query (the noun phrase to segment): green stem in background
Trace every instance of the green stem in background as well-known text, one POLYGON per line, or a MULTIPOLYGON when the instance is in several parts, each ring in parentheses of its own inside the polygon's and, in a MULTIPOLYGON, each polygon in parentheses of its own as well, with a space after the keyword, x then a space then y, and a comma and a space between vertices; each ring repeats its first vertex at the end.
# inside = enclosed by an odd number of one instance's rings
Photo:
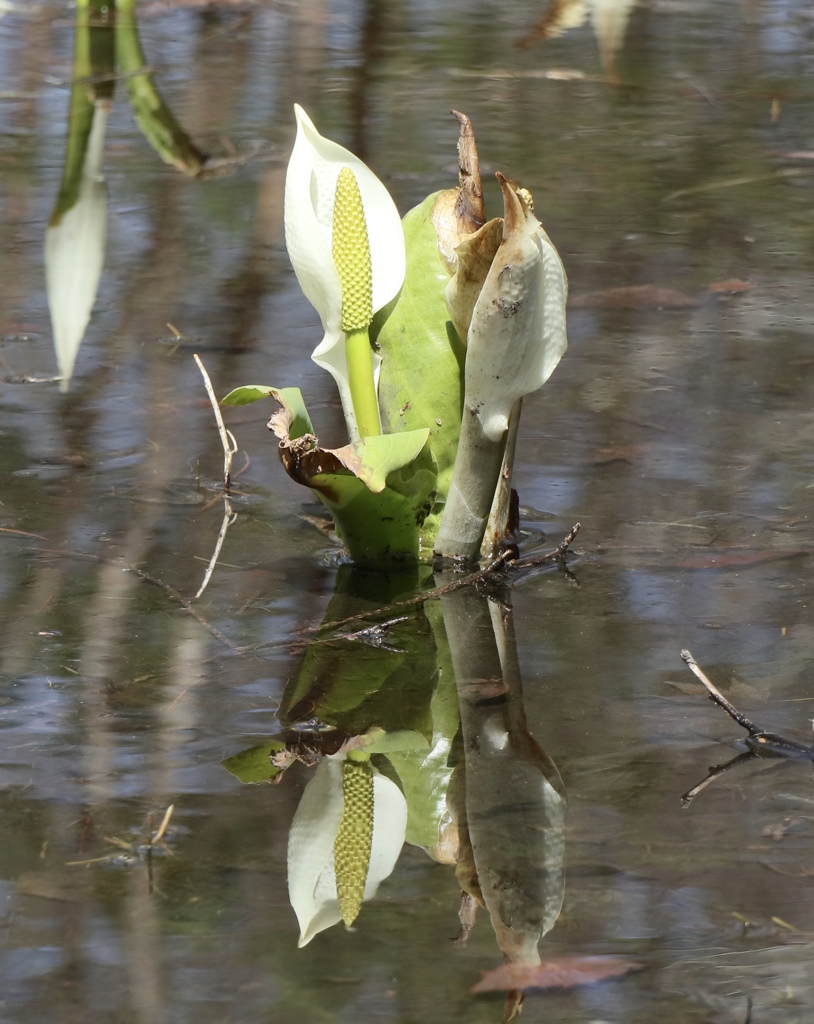
POLYGON ((346 335, 346 355, 350 393, 360 438, 382 434, 369 331, 373 315, 372 290, 372 271, 369 240, 361 196, 355 174, 349 167, 342 167, 337 180, 332 230, 332 254, 340 279, 342 290, 341 326, 346 335))

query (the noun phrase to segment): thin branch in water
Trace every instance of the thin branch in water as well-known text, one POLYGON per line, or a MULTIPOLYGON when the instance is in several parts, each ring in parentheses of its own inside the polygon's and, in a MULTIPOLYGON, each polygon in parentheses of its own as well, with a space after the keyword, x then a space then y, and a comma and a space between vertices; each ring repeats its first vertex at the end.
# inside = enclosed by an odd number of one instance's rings
POLYGON ((323 643, 335 640, 336 636, 316 636, 323 633, 333 633, 338 629, 356 622, 388 616, 407 608, 422 604, 428 600, 438 598, 468 586, 476 586, 502 578, 507 569, 557 563, 564 567, 569 545, 580 529, 580 524, 575 524, 560 544, 548 553, 520 561, 516 560, 514 551, 509 547, 483 568, 459 577, 449 583, 413 597, 396 601, 377 609, 365 611, 343 619, 302 629, 297 640, 270 641, 259 645, 236 649, 236 653, 244 653, 261 649, 284 647, 291 649, 311 643, 323 643))
POLYGON ((728 770, 756 757, 766 756, 797 760, 814 761, 814 747, 765 731, 740 712, 714 685, 700 668, 689 650, 685 649, 680 652, 682 658, 707 691, 710 700, 719 706, 748 733, 745 742, 748 749, 724 764, 710 768, 708 776, 682 796, 682 805, 686 808, 695 796, 728 770))
POLYGON ((150 836, 149 843, 150 847, 160 842, 164 835, 168 826, 174 810, 174 804, 170 804, 167 809, 163 817, 161 824, 155 834, 150 836))
POLYGON ((201 584, 194 596, 195 601, 201 597, 208 585, 217 563, 228 529, 237 519, 237 513, 233 511, 228 495, 224 492, 224 514, 214 550, 208 564, 201 584))
POLYGON ((145 570, 133 565, 122 565, 123 571, 133 572, 141 578, 157 586, 179 603, 213 636, 235 653, 238 649, 236 645, 224 634, 204 618, 193 605, 191 601, 169 584, 157 578, 145 570))
POLYGON ((711 700, 726 711, 733 719, 753 736, 762 732, 761 728, 756 725, 734 707, 712 683, 698 665, 694 658, 689 650, 685 649, 680 652, 681 657, 706 689, 711 700))
POLYGON ((200 357, 195 353, 193 357, 202 375, 204 383, 215 417, 224 453, 224 489, 227 495, 230 493, 231 479, 231 465, 233 457, 239 447, 232 433, 225 426, 210 378, 200 357))

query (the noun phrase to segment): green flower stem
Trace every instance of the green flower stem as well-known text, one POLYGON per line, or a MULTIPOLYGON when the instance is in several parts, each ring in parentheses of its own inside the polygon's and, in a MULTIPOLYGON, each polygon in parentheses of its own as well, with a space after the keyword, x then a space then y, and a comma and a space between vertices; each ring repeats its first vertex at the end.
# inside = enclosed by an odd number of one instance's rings
POLYGON ((378 402, 374 380, 372 350, 369 338, 369 329, 366 327, 346 332, 346 352, 349 385, 360 438, 381 434, 381 428, 378 402))
POLYGON ((348 384, 358 431, 360 438, 381 435, 381 424, 375 384, 369 329, 373 317, 372 298, 372 270, 369 240, 363 205, 356 177, 350 167, 343 167, 338 176, 335 197, 332 237, 332 253, 342 287, 341 327, 346 336, 346 358, 348 369, 348 384))
POLYGON ((488 437, 476 413, 465 407, 458 450, 450 489, 433 549, 440 555, 474 560, 478 558, 483 538, 499 479, 506 442, 505 433, 498 441, 488 437))

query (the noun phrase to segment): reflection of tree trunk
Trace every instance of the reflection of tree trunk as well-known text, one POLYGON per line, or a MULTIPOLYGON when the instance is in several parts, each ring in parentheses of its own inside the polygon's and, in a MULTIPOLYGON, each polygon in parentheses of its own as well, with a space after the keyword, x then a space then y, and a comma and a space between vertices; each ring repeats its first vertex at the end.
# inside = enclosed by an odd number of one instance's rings
POLYGON ((126 916, 123 939, 125 944, 123 952, 130 983, 130 993, 129 1006, 137 1024, 162 1024, 164 1017, 163 1009, 165 1001, 162 995, 160 959, 162 931, 154 897, 149 891, 147 880, 142 870, 130 873, 127 898, 125 904, 126 916))
POLYGON ((523 708, 517 653, 510 612, 466 588, 442 597, 442 607, 458 689, 463 753, 462 777, 452 795, 463 844, 470 846, 471 856, 462 850, 460 883, 467 889, 467 878, 474 871, 478 884, 468 890, 487 907, 502 951, 509 961, 527 964, 539 963, 538 941, 553 925, 561 909, 564 887, 563 867, 565 798, 557 769, 528 732, 523 708))

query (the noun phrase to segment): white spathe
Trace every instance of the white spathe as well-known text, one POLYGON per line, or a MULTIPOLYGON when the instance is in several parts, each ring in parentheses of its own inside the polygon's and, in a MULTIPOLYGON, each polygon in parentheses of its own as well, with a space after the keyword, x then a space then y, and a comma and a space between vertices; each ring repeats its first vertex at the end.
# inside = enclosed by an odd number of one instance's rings
POLYGON ((474 308, 468 332, 465 371, 465 406, 479 419, 485 436, 491 441, 498 441, 505 435, 512 410, 519 399, 541 387, 557 366, 567 347, 566 318, 567 279, 559 256, 548 236, 526 202, 521 200, 509 182, 499 174, 505 205, 503 237, 474 308))
MULTIPOLYGON (((334 845, 340 826, 343 809, 343 764, 347 755, 340 753, 323 758, 304 790, 290 830, 288 848, 288 878, 289 898, 300 927, 299 947, 303 947, 318 933, 340 922, 342 918, 337 893, 334 859, 334 845)), ((373 832, 369 867, 362 900, 367 901, 374 897, 380 883, 392 873, 405 839, 407 820, 407 803, 399 787, 373 767, 373 832)))
MULTIPOLYGON (((321 136, 307 114, 299 105, 295 105, 297 135, 286 174, 284 215, 286 243, 290 259, 302 291, 318 312, 325 336, 312 354, 312 359, 333 375, 338 387, 351 440, 357 440, 359 436, 349 390, 344 333, 341 329, 342 291, 338 273, 331 252, 332 224, 337 178, 342 168, 347 166, 354 172, 360 190, 370 244, 374 312, 388 304, 399 292, 404 281, 406 266, 404 235, 398 210, 384 185, 362 161, 342 146, 321 136)), ((373 354, 377 379, 380 360, 373 354)))

